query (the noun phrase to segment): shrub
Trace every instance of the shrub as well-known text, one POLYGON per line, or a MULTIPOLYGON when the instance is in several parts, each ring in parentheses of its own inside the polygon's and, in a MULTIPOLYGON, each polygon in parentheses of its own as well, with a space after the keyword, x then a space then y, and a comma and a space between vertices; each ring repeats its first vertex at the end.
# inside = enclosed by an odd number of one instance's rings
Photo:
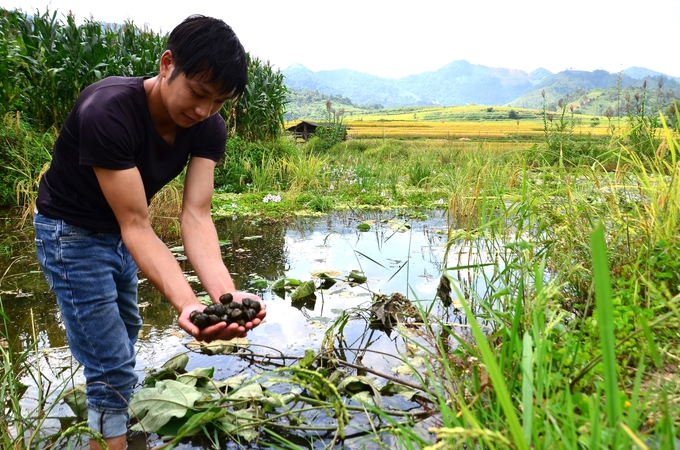
POLYGON ((326 122, 317 127, 315 134, 319 141, 317 145, 324 151, 329 149, 338 143, 344 141, 347 135, 347 127, 342 124, 344 112, 344 109, 336 110, 332 108, 332 104, 329 99, 326 103, 327 117, 326 122))
POLYGON ((258 142, 248 142, 237 134, 228 140, 224 157, 218 164, 215 170, 215 186, 225 192, 241 193, 245 191, 249 184, 253 183, 253 173, 261 169, 265 163, 271 164, 297 152, 295 145, 290 139, 282 138, 270 143, 258 142))

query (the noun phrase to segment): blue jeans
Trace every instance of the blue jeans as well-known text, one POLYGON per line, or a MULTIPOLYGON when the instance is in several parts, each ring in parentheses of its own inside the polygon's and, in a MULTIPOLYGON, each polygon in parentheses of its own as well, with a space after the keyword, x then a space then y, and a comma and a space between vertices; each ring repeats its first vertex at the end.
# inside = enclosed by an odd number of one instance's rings
POLYGON ((127 432, 128 414, 128 404, 134 385, 139 381, 135 369, 135 344, 142 324, 137 302, 138 268, 123 243, 120 235, 91 232, 65 223, 36 214, 34 221, 37 256, 51 290, 55 293, 65 327, 70 348, 76 360, 83 365, 87 385, 86 392, 90 428, 101 433, 104 438, 120 436, 127 432))

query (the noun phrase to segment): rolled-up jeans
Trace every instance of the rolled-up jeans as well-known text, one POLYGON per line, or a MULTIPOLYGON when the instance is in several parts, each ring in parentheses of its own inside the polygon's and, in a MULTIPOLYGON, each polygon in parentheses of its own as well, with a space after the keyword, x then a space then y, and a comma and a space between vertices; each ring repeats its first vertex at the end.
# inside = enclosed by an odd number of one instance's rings
POLYGON ((105 438, 121 436, 127 432, 128 418, 128 405, 133 387, 139 380, 135 370, 135 344, 142 324, 137 302, 138 268, 123 243, 120 235, 93 232, 69 225, 61 220, 50 219, 38 213, 34 217, 35 237, 38 260, 43 269, 48 284, 56 296, 66 330, 69 346, 74 357, 84 368, 89 427, 98 432, 105 438))

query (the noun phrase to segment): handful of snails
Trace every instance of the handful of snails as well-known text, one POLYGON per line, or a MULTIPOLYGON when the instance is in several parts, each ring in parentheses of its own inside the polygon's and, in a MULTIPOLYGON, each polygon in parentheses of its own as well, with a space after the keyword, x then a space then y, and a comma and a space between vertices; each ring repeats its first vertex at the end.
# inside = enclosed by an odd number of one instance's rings
POLYGON ((203 329, 209 326, 222 322, 229 324, 236 323, 241 326, 244 326, 246 322, 252 321, 261 310, 261 306, 258 301, 250 298, 244 298, 241 302, 233 301, 233 294, 227 293, 220 297, 220 303, 215 303, 206 307, 203 312, 197 311, 192 311, 190 318, 191 322, 196 325, 199 329, 203 329))

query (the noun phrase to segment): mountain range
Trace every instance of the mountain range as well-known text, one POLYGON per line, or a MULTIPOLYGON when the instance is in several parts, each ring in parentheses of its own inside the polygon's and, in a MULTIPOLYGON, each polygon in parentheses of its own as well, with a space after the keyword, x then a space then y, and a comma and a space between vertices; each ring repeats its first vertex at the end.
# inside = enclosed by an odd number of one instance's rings
POLYGON ((631 67, 619 73, 611 73, 603 70, 587 71, 568 70, 554 73, 542 68, 529 72, 513 69, 495 68, 472 64, 464 60, 456 60, 437 70, 413 75, 397 79, 385 78, 349 69, 329 70, 314 72, 299 64, 293 64, 282 71, 287 89, 295 91, 316 91, 322 95, 347 97, 355 106, 368 105, 389 108, 408 106, 430 106, 435 105, 450 106, 474 104, 481 105, 503 105, 525 108, 540 109, 545 102, 557 103, 562 98, 571 101, 581 98, 578 104, 585 107, 604 91, 615 89, 620 93, 626 90, 644 90, 643 82, 649 92, 664 92, 664 99, 676 99, 680 93, 680 77, 674 77, 640 67, 631 67))

